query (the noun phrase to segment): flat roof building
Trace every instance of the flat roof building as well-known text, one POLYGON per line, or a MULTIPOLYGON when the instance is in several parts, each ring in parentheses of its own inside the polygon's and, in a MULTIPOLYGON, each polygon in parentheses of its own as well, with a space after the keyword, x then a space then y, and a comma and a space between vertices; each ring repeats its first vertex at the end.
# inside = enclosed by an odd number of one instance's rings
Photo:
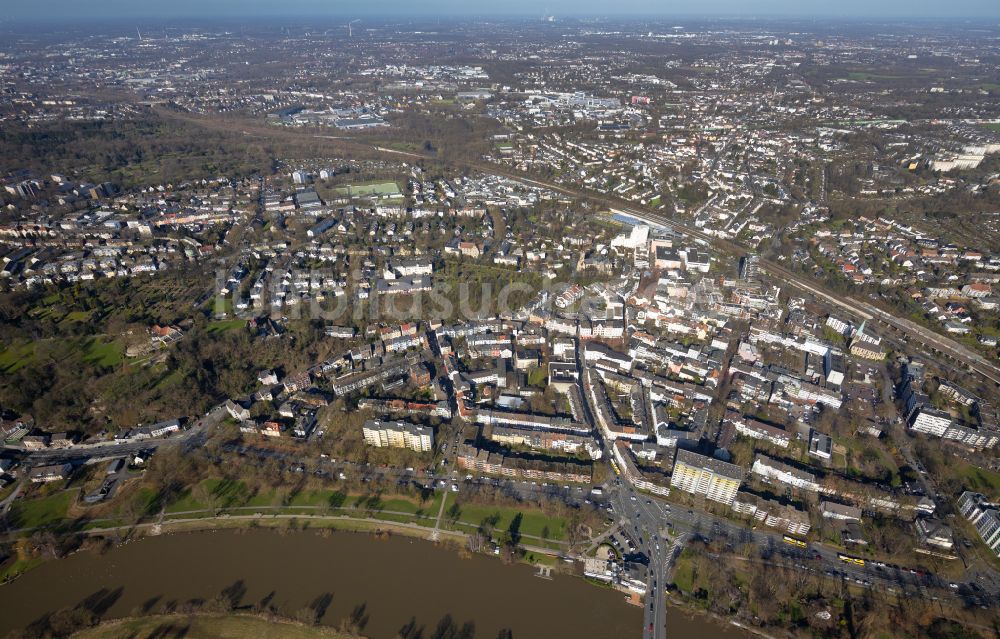
POLYGON ((433 450, 433 428, 400 421, 390 421, 368 420, 363 426, 364 439, 367 444, 377 447, 405 448, 420 452, 427 452, 433 450))
POLYGON ((671 477, 671 486, 698 495, 704 495, 707 499, 728 505, 732 505, 744 476, 744 470, 738 466, 682 449, 678 448, 671 477))

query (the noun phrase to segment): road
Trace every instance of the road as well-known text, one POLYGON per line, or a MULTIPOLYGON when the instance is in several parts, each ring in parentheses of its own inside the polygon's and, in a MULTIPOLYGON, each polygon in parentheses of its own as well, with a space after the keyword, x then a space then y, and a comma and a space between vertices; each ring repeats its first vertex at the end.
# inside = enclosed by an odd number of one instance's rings
MULTIPOLYGON (((849 296, 825 290, 822 285, 793 272, 776 262, 760 259, 759 268, 774 279, 834 306, 856 320, 866 321, 905 338, 911 350, 940 364, 948 365, 964 374, 970 372, 981 375, 1000 387, 1000 368, 978 353, 928 328, 907 319, 894 316, 871 303, 849 296)), ((542 188, 573 197, 582 197, 600 202, 642 221, 668 227, 709 243, 721 251, 739 256, 750 253, 745 247, 666 217, 652 209, 639 209, 633 205, 617 201, 602 195, 524 176, 498 165, 462 162, 462 166, 499 175, 528 186, 542 188)), ((375 146, 370 146, 377 151, 434 161, 441 159, 375 146)))
MULTIPOLYGON (((490 486, 520 500, 556 499, 577 507, 609 507, 614 521, 650 561, 644 617, 644 638, 666 637, 666 588, 674 559, 687 540, 698 539, 720 542, 735 557, 736 544, 752 543, 764 564, 806 571, 838 580, 854 587, 881 588, 901 595, 935 599, 951 598, 963 605, 994 605, 1000 602, 1000 586, 991 573, 982 575, 979 583, 949 584, 936 577, 869 561, 864 567, 846 564, 837 558, 837 550, 817 545, 802 550, 784 543, 780 532, 752 530, 723 518, 695 509, 672 504, 661 498, 640 493, 625 479, 615 479, 604 487, 605 497, 592 497, 586 487, 492 478, 460 476, 456 470, 434 472, 359 464, 325 458, 309 460, 300 455, 241 445, 230 445, 227 449, 243 456, 278 460, 293 472, 310 472, 318 477, 336 479, 343 473, 353 479, 412 482, 449 491, 454 484, 461 491, 474 491, 483 486, 490 486)), ((165 441, 195 443, 205 434, 203 428, 187 430, 184 438, 176 437, 165 441)), ((152 441, 141 442, 147 449, 152 441)))
MULTIPOLYGON (((981 355, 930 329, 882 310, 870 303, 853 297, 825 290, 822 285, 795 273, 775 262, 761 259, 758 266, 777 281, 830 303, 854 319, 867 321, 901 336, 913 352, 959 372, 979 375, 1000 387, 1000 368, 981 355)), ((387 148, 365 140, 346 137, 336 139, 338 143, 359 147, 371 152, 441 163, 501 176, 528 186, 550 190, 567 196, 587 199, 619 210, 640 220, 668 227, 709 243, 717 249, 736 256, 750 253, 745 247, 666 217, 651 209, 639 208, 633 203, 617 200, 595 192, 534 179, 495 163, 460 160, 387 148)), ((279 131, 257 122, 242 123, 244 134, 250 135, 252 131, 261 135, 310 138, 319 137, 312 133, 283 129, 279 131)), ((161 115, 195 122, 210 127, 232 127, 232 123, 222 123, 205 118, 160 110, 161 115)))
MULTIPOLYGON (((717 537, 753 543, 767 560, 774 557, 777 564, 825 574, 864 587, 879 585, 888 589, 900 588, 915 595, 926 596, 928 588, 941 589, 954 596, 965 596, 965 583, 953 589, 933 577, 899 569, 875 565, 855 566, 838 560, 835 550, 816 545, 806 550, 793 548, 782 542, 780 533, 753 531, 693 509, 673 508, 663 500, 641 495, 625 480, 612 488, 611 504, 625 531, 631 530, 650 562, 644 636, 657 638, 666 636, 666 624, 664 587, 673 556, 662 533, 666 528, 673 539, 717 537)), ((779 264, 761 259, 760 269, 776 280, 829 304, 855 319, 867 321, 904 338, 910 350, 963 371, 971 371, 1000 386, 1000 368, 963 346, 927 328, 888 313, 865 301, 825 290, 818 283, 792 272, 779 264)), ((650 209, 642 209, 593 193, 530 178, 493 164, 462 161, 464 167, 503 176, 522 184, 603 203, 637 219, 671 228, 705 242, 730 255, 748 254, 747 248, 670 219, 650 209)), ((93 455, 94 451, 80 448, 63 451, 43 451, 31 454, 32 462, 45 463, 93 455)), ((561 488, 506 481, 503 485, 515 492, 560 494, 561 488)), ((431 161, 443 161, 439 158, 355 142, 378 152, 431 161)), ((148 441, 119 445, 107 451, 112 456, 148 448, 156 442, 148 441)), ((423 475, 424 480, 454 482, 459 480, 457 473, 423 475)), ((588 420, 597 432, 587 394, 582 393, 588 420)), ((421 476, 394 471, 401 481, 421 476)), ((354 469, 360 472, 387 473, 388 469, 354 469)), ((998 594, 994 591, 988 596, 995 602, 998 594)), ((606 446, 606 459, 612 458, 606 446)))
POLYGON ((637 549, 648 558, 647 589, 644 606, 643 638, 648 639, 663 639, 666 635, 666 594, 665 587, 668 582, 668 573, 674 556, 672 551, 676 546, 663 535, 664 521, 662 511, 653 506, 653 501, 638 494, 629 484, 615 481, 608 489, 613 509, 625 533, 637 542, 637 549))
MULTIPOLYGON (((897 317, 868 302, 844 295, 823 290, 820 284, 809 280, 772 261, 759 259, 759 268, 774 279, 836 307, 854 319, 876 324, 882 328, 905 337, 911 351, 921 351, 923 356, 940 361, 943 356, 953 368, 957 364, 961 373, 971 372, 984 376, 1000 387, 1000 368, 981 355, 954 341, 910 320, 897 317)), ((750 253, 746 248, 676 221, 650 210, 640 209, 610 201, 601 200, 623 213, 642 221, 667 227, 709 243, 721 251, 736 255, 744 255, 750 253)), ((524 184, 580 197, 594 198, 593 194, 581 192, 550 183, 523 177, 500 171, 506 177, 524 184)))
MULTIPOLYGON (((223 420, 227 413, 220 405, 195 422, 191 426, 172 436, 128 441, 105 441, 88 444, 79 444, 68 448, 31 451, 15 446, 5 446, 2 450, 5 456, 16 458, 26 470, 21 477, 20 483, 28 481, 27 476, 30 469, 40 466, 69 463, 75 466, 133 456, 141 452, 155 450, 161 446, 182 446, 186 452, 202 445, 211 429, 223 420)), ((0 516, 5 515, 13 501, 21 492, 21 484, 0 506, 0 516)))

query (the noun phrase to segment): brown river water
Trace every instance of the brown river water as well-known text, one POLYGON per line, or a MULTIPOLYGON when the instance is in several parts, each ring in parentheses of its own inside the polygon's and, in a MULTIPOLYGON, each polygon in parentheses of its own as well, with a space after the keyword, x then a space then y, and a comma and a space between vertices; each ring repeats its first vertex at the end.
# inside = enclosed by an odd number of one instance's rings
MULTIPOLYGON (((476 556, 464 560, 454 550, 403 537, 380 540, 364 534, 334 533, 327 537, 311 532, 282 533, 262 530, 178 533, 135 541, 101 555, 84 551, 40 566, 7 585, 0 586, 0 636, 27 625, 49 612, 78 605, 87 600, 106 617, 128 616, 142 609, 159 610, 165 603, 212 599, 225 592, 248 607, 265 599, 289 616, 311 605, 322 613, 322 622, 333 626, 354 615, 364 620, 362 634, 373 639, 393 639, 407 623, 431 637, 443 623, 459 628, 471 622, 477 639, 494 639, 502 629, 510 629, 513 639, 594 638, 641 637, 643 608, 626 604, 622 593, 588 584, 578 577, 555 575, 549 580, 536 577, 531 566, 505 565, 495 558, 476 556)), ((746 634, 702 619, 691 619, 675 609, 668 612, 668 635, 673 639, 742 639, 746 634)))

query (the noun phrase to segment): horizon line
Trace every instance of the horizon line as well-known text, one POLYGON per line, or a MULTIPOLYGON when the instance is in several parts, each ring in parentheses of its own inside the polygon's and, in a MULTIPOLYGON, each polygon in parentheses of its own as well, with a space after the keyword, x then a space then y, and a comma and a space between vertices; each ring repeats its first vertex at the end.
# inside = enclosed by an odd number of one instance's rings
POLYGON ((214 21, 238 23, 257 20, 285 20, 362 18, 390 22, 399 20, 431 22, 467 22, 481 19, 537 22, 557 25, 569 21, 604 19, 630 21, 653 20, 727 20, 748 22, 769 21, 835 20, 846 23, 869 22, 892 22, 898 24, 934 21, 963 22, 988 20, 993 24, 982 24, 983 27, 1000 26, 1000 12, 992 16, 944 14, 927 14, 901 17, 893 14, 847 15, 834 12, 788 12, 747 14, 728 11, 691 13, 661 13, 627 12, 612 14, 601 12, 577 12, 553 15, 555 21, 549 22, 539 13, 472 13, 437 15, 425 13, 376 13, 329 11, 324 12, 280 13, 265 10, 239 16, 230 12, 216 14, 148 12, 125 15, 103 15, 94 13, 39 16, 8 16, 0 20, 0 25, 25 24, 59 24, 87 22, 132 22, 138 19, 214 21))

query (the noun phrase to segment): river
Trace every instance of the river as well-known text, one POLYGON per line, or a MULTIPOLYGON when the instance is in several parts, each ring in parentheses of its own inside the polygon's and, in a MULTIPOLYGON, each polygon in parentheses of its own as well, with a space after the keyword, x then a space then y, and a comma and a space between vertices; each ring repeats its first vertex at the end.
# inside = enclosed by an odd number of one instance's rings
MULTIPOLYGON (((106 617, 128 616, 140 610, 157 610, 168 602, 179 603, 195 599, 210 600, 225 592, 247 606, 266 600, 288 616, 311 605, 322 612, 322 623, 334 625, 353 615, 366 620, 361 633, 374 639, 393 639, 408 622, 424 629, 423 636, 432 636, 443 622, 459 627, 473 622, 477 639, 494 639, 502 629, 509 629, 514 639, 639 637, 642 629, 642 608, 625 604, 622 593, 588 584, 580 578, 556 574, 551 580, 537 578, 531 566, 502 564, 499 560, 479 555, 464 560, 454 550, 397 535, 383 541, 367 535, 348 533, 282 532, 258 530, 181 533, 145 538, 100 554, 83 552, 42 565, 0 589, 0 636, 26 626, 49 612, 77 605, 86 600, 106 617)), ((706 636, 735 639, 745 636, 741 632, 671 610, 667 617, 671 639, 692 639, 706 636)))

